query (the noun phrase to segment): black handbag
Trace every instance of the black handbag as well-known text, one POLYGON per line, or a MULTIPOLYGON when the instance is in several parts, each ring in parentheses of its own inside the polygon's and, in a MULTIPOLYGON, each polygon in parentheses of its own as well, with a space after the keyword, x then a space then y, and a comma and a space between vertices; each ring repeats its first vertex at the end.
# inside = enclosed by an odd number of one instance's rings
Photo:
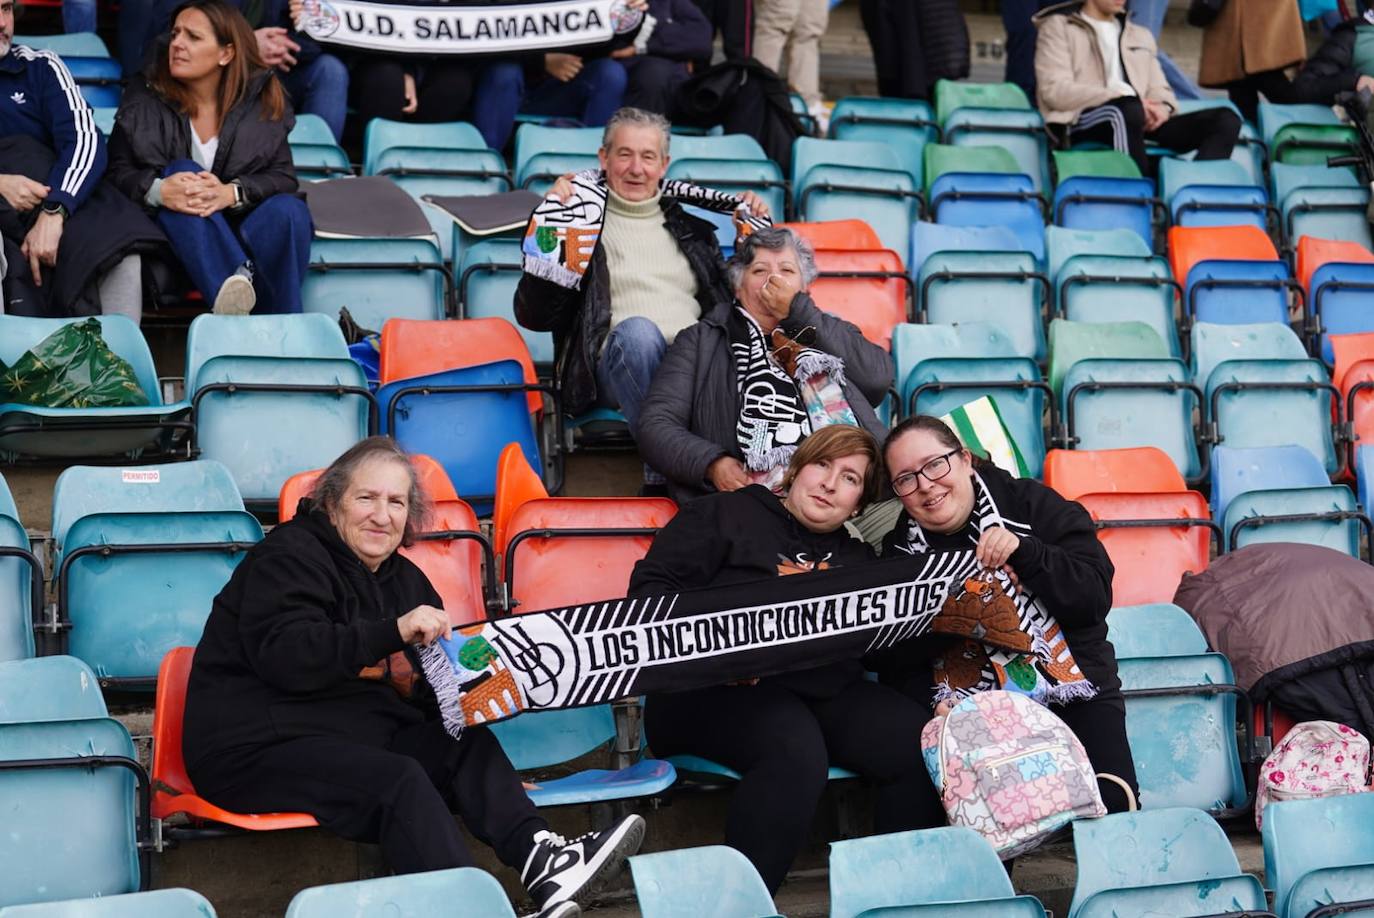
POLYGON ((1189 25, 1201 28, 1205 28, 1211 25, 1218 17, 1227 0, 1191 0, 1185 17, 1189 25))

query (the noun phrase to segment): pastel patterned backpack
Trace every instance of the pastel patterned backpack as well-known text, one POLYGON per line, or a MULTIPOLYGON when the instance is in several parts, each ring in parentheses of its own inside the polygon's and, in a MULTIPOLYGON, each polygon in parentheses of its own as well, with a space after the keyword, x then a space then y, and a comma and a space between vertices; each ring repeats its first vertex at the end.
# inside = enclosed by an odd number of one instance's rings
POLYGON ((1318 798, 1367 791, 1370 759, 1370 743, 1361 733, 1345 725, 1329 721, 1310 721, 1296 724, 1261 764, 1255 806, 1256 826, 1262 827, 1263 812, 1268 803, 1287 800, 1318 798))
MULTIPOLYGON (((950 823, 974 829, 990 842, 1004 860, 1034 848, 1054 832, 1078 818, 1105 816, 1096 776, 1081 743, 1061 719, 1025 695, 1003 691, 984 691, 961 700, 946 716, 933 718, 923 730, 921 740, 925 763, 939 792, 950 823)), ((1103 775, 1125 788, 1134 810, 1133 793, 1118 777, 1103 775)))

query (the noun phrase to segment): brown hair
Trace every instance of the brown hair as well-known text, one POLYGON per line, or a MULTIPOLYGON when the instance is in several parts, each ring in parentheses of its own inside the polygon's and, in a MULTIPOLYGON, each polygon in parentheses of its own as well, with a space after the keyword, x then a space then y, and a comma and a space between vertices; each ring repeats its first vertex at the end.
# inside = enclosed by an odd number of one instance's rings
MULTIPOLYGON (((200 10, 209 20, 215 39, 221 47, 232 46, 235 50, 234 58, 222 69, 217 93, 218 129, 227 113, 244 100, 253 77, 265 71, 269 74, 262 90, 262 104, 267 120, 278 121, 284 117, 286 105, 285 94, 280 82, 261 57, 254 32, 240 10, 222 0, 186 0, 173 11, 171 21, 174 25, 181 12, 190 9, 200 10)), ((195 104, 188 87, 170 74, 168 40, 165 35, 159 44, 159 53, 154 56, 149 83, 154 90, 170 102, 180 113, 190 116, 195 114, 195 104)))
POLYGON ((422 487, 409 455, 395 440, 386 436, 371 436, 359 442, 340 455, 317 479, 310 496, 318 508, 328 513, 337 509, 358 468, 372 460, 392 461, 402 464, 409 474, 408 508, 406 524, 401 544, 408 547, 413 544, 417 533, 422 532, 431 511, 431 502, 422 487))
MULTIPOLYGON (((967 449, 957 436, 942 419, 928 415, 913 415, 901 421, 887 435, 882 448, 885 463, 891 449, 899 439, 909 433, 923 431, 930 433, 948 450, 967 449)), ((993 464, 987 458, 970 450, 971 463, 976 470, 993 464)))
POLYGON ((869 460, 857 509, 861 510, 878 498, 880 483, 880 472, 882 464, 878 442, 870 433, 862 428, 845 424, 832 424, 824 427, 807 437, 794 453, 782 480, 783 490, 789 490, 802 467, 822 461, 831 461, 844 457, 859 454, 865 455, 869 460))

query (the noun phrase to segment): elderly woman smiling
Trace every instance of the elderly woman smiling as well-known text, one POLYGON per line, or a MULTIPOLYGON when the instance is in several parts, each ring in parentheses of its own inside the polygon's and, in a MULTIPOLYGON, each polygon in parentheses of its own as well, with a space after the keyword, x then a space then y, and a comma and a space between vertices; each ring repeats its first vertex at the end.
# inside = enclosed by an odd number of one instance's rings
POLYGON ((456 742, 444 731, 432 693, 406 655, 408 644, 428 644, 451 631, 439 597, 421 570, 397 552, 423 524, 428 505, 406 454, 390 439, 374 436, 352 447, 327 468, 293 520, 277 527, 247 554, 215 601, 194 658, 185 711, 184 753, 190 776, 203 797, 238 812, 304 811, 316 817, 323 827, 346 838, 378 843, 390 867, 399 874, 474 865, 451 811, 457 810, 475 836, 491 845, 502 861, 517 870, 544 918, 571 918, 643 839, 643 819, 631 815, 606 830, 567 840, 553 834, 533 806, 497 740, 482 727, 470 728, 456 742))
POLYGON ((856 326, 820 311, 805 290, 817 274, 810 245, 783 227, 758 230, 741 243, 727 265, 735 299, 719 304, 694 325, 679 333, 657 372, 638 419, 636 437, 643 460, 668 478, 670 495, 680 503, 711 491, 731 491, 759 482, 776 491, 792 452, 814 430, 831 423, 858 424, 880 439, 884 431, 871 407, 882 400, 894 374, 891 359, 881 348, 867 341, 856 326))

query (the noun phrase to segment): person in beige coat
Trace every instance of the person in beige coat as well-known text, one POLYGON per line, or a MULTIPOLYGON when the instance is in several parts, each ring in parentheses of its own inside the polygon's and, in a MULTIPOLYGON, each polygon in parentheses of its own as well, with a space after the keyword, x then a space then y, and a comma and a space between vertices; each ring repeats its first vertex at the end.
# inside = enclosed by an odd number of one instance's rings
POLYGON ((1271 94, 1267 89, 1272 86, 1280 97, 1288 82, 1282 70, 1306 60, 1307 49, 1302 20, 1296 0, 1227 0, 1218 17, 1204 32, 1199 71, 1199 83, 1205 87, 1226 89, 1230 98, 1247 118, 1254 120, 1257 110, 1257 93, 1271 94))
POLYGON ((1038 104, 1048 126, 1062 143, 1102 142, 1134 159, 1144 175, 1150 170, 1144 142, 1147 138, 1177 152, 1196 150, 1198 159, 1228 159, 1239 134, 1241 121, 1230 109, 1209 109, 1177 116, 1177 101, 1159 65, 1155 41, 1149 30, 1128 20, 1125 0, 1072 0, 1044 9, 1034 18, 1039 29, 1035 60, 1038 104))

